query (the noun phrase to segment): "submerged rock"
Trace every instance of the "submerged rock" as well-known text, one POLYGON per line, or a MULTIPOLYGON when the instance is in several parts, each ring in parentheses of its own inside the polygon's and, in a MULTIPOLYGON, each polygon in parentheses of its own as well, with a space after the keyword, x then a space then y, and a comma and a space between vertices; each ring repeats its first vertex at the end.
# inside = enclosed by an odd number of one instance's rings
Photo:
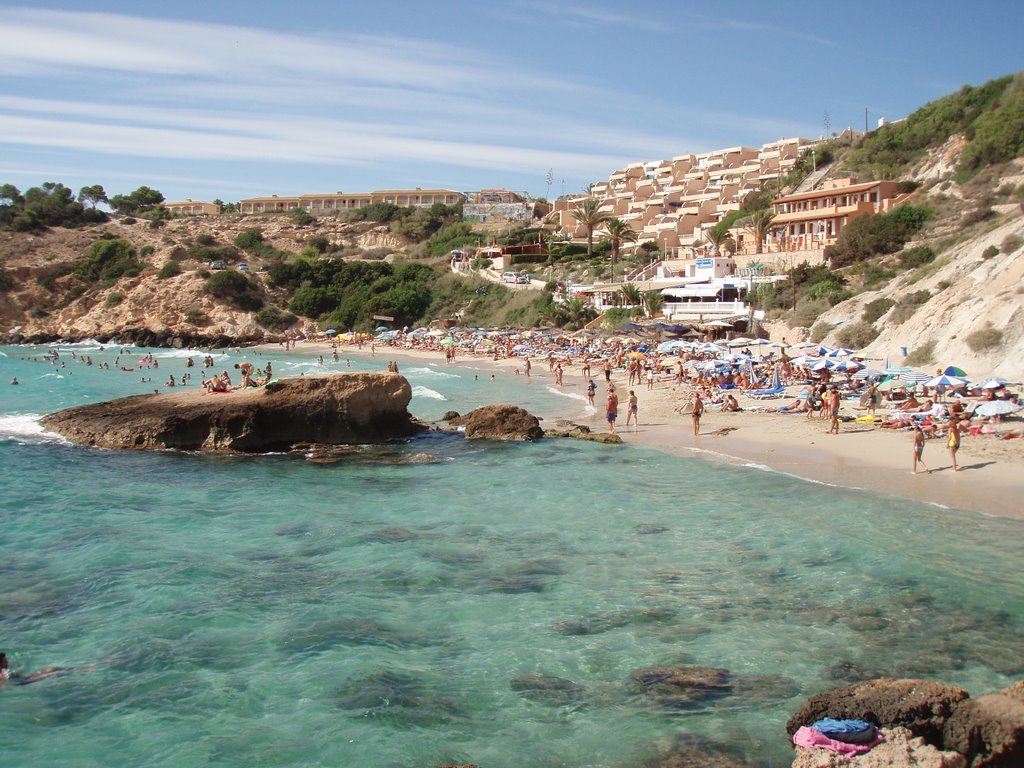
POLYGON ((642 668, 631 673, 630 678, 636 688, 651 697, 661 706, 673 709, 687 709, 705 704, 708 700, 730 695, 733 690, 729 671, 721 668, 695 667, 664 667, 642 668))
POLYGON ((409 436, 424 428, 406 411, 412 395, 408 380, 395 374, 355 373, 307 376, 272 382, 264 387, 209 394, 197 387, 164 394, 143 395, 71 408, 43 417, 42 425, 76 443, 109 448, 140 450, 169 449, 252 453, 285 450, 302 443, 338 444, 379 442, 409 436))
POLYGON ((530 674, 510 679, 510 688, 524 698, 534 701, 551 705, 562 705, 578 702, 584 691, 583 687, 568 679, 538 674, 530 674))

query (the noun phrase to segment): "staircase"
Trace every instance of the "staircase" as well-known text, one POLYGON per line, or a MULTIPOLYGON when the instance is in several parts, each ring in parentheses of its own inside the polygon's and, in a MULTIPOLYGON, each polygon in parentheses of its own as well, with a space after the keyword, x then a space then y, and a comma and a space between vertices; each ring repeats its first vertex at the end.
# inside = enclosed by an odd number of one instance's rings
POLYGON ((820 167, 809 175, 793 190, 792 194, 799 194, 812 191, 827 174, 831 170, 832 164, 830 163, 820 167))

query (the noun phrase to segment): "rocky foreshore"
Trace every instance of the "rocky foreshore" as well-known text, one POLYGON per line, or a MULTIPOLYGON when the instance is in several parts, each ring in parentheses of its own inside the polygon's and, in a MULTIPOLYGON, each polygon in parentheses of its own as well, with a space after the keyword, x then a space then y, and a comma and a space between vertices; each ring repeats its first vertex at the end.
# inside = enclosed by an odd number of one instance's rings
POLYGON ((159 394, 141 395, 67 409, 42 418, 43 427, 79 444, 118 449, 139 450, 175 449, 210 452, 256 453, 289 449, 296 445, 312 443, 326 445, 381 442, 410 436, 426 428, 407 412, 412 395, 410 383, 400 375, 385 373, 355 373, 305 376, 272 382, 264 386, 213 394, 196 388, 159 394))

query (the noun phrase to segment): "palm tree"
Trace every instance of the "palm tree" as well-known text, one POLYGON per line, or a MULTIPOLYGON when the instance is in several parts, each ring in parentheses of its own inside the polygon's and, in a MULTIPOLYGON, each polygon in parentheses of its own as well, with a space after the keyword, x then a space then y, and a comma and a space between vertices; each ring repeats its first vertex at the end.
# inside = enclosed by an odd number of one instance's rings
POLYGON ((588 258, 592 257, 593 243, 593 233, 598 227, 611 219, 611 215, 606 212, 600 210, 601 201, 596 198, 588 197, 573 204, 571 212, 578 222, 587 229, 587 254, 588 258))
POLYGON ((611 244, 611 278, 614 283, 615 276, 615 267, 620 247, 623 242, 636 242, 638 238, 637 233, 631 228, 629 224, 617 218, 611 218, 605 225, 608 240, 611 244))
POLYGON ((563 307, 564 313, 567 319, 566 328, 570 330, 577 330, 581 328, 596 317, 597 313, 593 306, 586 300, 579 296, 575 296, 564 302, 563 307))
POLYGON ((730 251, 734 249, 735 245, 735 241, 727 228, 716 226, 706 232, 705 235, 706 240, 711 244, 714 252, 717 253, 721 251, 730 251))
POLYGON ((775 227, 774 223, 775 215, 768 209, 761 209, 753 212, 746 220, 746 229, 750 231, 755 241, 755 254, 761 254, 763 251, 763 245, 764 241, 770 234, 775 227))
POLYGON ((634 284, 624 284, 620 290, 621 298, 625 305, 635 307, 640 305, 642 301, 642 295, 638 286, 634 284))
POLYGON ((657 316, 661 311, 664 301, 664 294, 659 290, 651 290, 643 293, 643 302, 647 315, 652 318, 657 316))

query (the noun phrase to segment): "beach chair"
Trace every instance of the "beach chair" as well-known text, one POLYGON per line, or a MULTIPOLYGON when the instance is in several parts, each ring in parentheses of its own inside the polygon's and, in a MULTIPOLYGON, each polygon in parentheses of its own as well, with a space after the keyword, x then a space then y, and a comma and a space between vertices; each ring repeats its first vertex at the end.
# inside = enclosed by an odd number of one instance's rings
POLYGON ((787 387, 779 385, 780 386, 772 387, 767 389, 747 391, 746 396, 759 400, 780 397, 784 395, 787 387))

